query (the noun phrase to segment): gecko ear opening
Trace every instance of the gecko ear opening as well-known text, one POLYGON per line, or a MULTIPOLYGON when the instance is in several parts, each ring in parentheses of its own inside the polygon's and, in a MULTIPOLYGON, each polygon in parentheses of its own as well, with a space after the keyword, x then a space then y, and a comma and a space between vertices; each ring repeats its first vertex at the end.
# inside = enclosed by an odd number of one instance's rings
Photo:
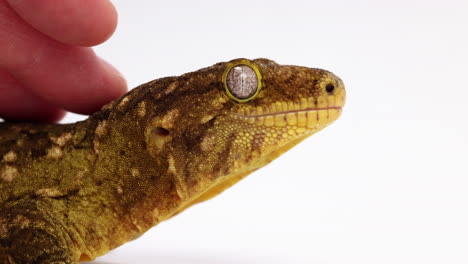
POLYGON ((152 134, 156 136, 160 136, 162 137, 167 136, 171 135, 170 134, 169 130, 166 129, 162 127, 156 127, 152 129, 152 134))
POLYGON ((158 153, 163 149, 166 144, 172 141, 172 136, 170 130, 167 129, 161 126, 158 126, 154 127, 149 127, 146 132, 146 142, 148 151, 154 156, 157 156, 157 152, 158 153))

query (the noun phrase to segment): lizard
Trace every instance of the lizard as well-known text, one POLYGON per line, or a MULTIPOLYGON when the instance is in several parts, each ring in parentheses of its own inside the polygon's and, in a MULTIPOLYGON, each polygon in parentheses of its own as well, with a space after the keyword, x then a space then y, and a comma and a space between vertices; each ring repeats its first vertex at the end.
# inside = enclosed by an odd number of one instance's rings
POLYGON ((77 263, 81 261, 90 261, 131 240, 135 239, 155 225, 170 218, 193 205, 214 197, 252 172, 268 163, 307 137, 329 125, 339 117, 345 102, 345 89, 342 80, 329 71, 299 66, 281 65, 266 59, 236 59, 175 77, 161 78, 139 86, 82 121, 70 124, 53 124, 0 122, 0 264, 77 263))

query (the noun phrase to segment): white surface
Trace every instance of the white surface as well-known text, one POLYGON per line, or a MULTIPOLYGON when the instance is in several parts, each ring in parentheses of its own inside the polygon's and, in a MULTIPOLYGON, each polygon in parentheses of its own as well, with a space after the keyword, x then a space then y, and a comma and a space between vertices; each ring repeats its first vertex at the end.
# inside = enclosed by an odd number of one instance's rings
MULTIPOLYGON (((98 259, 97 263, 163 263, 170 264, 193 263, 360 263, 468 263, 468 223, 467 114, 468 87, 466 78, 468 67, 468 0, 427 1, 344 1, 271 1, 240 0, 234 1, 120 1, 115 1, 120 14, 120 24, 115 36, 106 44, 97 48, 97 52, 119 68, 127 77, 130 87, 163 76, 176 75, 237 57, 267 57, 283 64, 296 64, 329 69, 341 77, 347 86, 348 102, 343 115, 335 124, 309 139, 265 168, 260 170, 213 200, 194 207, 171 220, 161 224, 140 238, 98 259)), ((70 116, 67 121, 75 120, 77 116, 70 116)))

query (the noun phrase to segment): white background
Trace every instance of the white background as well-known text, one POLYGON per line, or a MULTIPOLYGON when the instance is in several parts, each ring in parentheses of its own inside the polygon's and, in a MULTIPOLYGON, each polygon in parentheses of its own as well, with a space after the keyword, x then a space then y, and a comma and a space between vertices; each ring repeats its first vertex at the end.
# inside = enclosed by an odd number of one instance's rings
MULTIPOLYGON (((118 31, 110 41, 96 49, 99 54, 119 68, 127 78, 131 87, 159 77, 177 75, 238 57, 267 57, 280 63, 324 68, 333 71, 345 81, 348 97, 344 113, 337 122, 304 142, 268 166, 256 172, 215 199, 196 206, 154 228, 136 241, 127 244, 98 259, 100 264, 123 263, 207 264, 222 263, 380 263, 468 263, 468 128, 467 123, 468 77, 468 1, 462 0, 326 1, 274 0, 125 1, 114 1, 120 15, 118 31)), ((66 121, 70 122, 83 117, 69 116, 66 121)))

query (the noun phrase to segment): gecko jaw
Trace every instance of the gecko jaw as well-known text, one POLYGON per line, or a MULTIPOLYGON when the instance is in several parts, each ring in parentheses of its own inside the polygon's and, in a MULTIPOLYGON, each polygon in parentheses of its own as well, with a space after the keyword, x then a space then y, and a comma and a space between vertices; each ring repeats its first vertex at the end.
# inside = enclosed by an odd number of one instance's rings
POLYGON ((342 109, 342 107, 338 106, 333 106, 329 107, 323 107, 309 108, 294 110, 284 111, 272 113, 259 114, 247 115, 238 115, 239 117, 250 118, 254 118, 271 116, 275 116, 283 114, 285 115, 293 113, 297 113, 304 112, 304 113, 311 112, 316 112, 324 110, 336 110, 341 111, 342 109))
POLYGON ((311 107, 295 109, 288 109, 277 111, 270 111, 266 112, 260 111, 244 111, 244 113, 238 113, 233 115, 235 119, 237 119, 260 126, 273 127, 271 126, 282 127, 286 126, 291 127, 303 127, 309 129, 316 129, 320 127, 324 127, 336 120, 341 114, 342 110, 342 106, 329 106, 327 107, 311 107))

